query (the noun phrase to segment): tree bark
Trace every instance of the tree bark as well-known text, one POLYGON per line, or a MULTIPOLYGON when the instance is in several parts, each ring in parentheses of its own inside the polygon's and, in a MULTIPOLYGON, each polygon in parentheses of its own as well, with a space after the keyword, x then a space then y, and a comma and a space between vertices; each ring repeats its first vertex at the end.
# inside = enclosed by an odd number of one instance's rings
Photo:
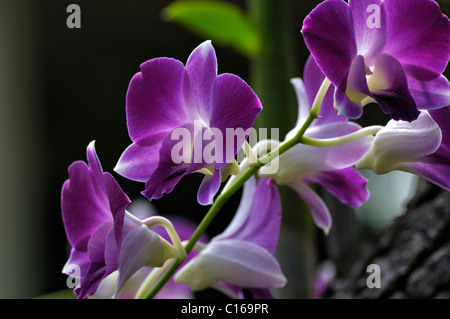
POLYGON ((347 266, 345 275, 339 277, 332 282, 328 290, 327 297, 332 298, 378 299, 395 298, 412 298, 416 299, 435 298, 450 298, 450 193, 426 182, 421 182, 414 198, 408 205, 406 213, 396 218, 389 227, 376 237, 361 244, 358 257, 347 266), (367 267, 373 263, 380 267, 381 288, 369 288, 367 284, 368 279, 372 272, 368 272, 367 267))

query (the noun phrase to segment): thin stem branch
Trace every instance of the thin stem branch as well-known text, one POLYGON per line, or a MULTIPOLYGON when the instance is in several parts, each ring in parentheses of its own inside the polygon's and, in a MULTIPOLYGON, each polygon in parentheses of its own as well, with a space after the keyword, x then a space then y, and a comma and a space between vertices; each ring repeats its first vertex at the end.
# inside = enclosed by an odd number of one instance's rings
POLYGON ((376 135, 384 126, 369 126, 371 127, 366 127, 359 130, 355 132, 339 137, 326 139, 319 139, 311 138, 303 136, 300 143, 316 147, 331 147, 338 146, 349 143, 362 138, 366 136, 372 135, 376 135))

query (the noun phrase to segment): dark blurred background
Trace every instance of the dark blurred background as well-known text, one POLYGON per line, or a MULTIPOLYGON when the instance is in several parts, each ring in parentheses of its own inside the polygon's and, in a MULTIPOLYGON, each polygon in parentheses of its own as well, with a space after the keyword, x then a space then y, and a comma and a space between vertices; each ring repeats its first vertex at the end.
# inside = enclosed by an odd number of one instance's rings
MULTIPOLYGON (((128 181, 112 171, 120 155, 130 142, 127 132, 125 116, 125 96, 130 79, 138 71, 141 63, 154 57, 169 56, 185 62, 193 49, 205 39, 173 23, 161 20, 161 10, 172 1, 158 0, 97 1, 30 0, 0 1, 0 204, 0 298, 29 298, 65 288, 67 276, 60 273, 68 255, 66 238, 61 217, 60 202, 61 186, 67 178, 67 168, 73 161, 86 159, 86 146, 95 139, 97 151, 105 171, 111 172, 131 199, 139 198, 144 184, 128 181), (69 29, 66 25, 67 5, 77 3, 81 9, 81 29, 69 29)), ((192 175, 183 179, 174 192, 153 203, 160 214, 183 214, 198 223, 207 209, 196 203, 196 194, 200 176, 192 175)), ((295 76, 301 76, 308 53, 300 33, 303 19, 320 1, 293 1, 289 2, 289 14, 283 17, 292 27, 290 37, 292 41, 292 54, 296 62, 290 71, 295 76)), ((219 65, 219 73, 234 73, 251 83, 250 60, 230 48, 215 44, 219 65)), ((238 195, 224 207, 212 226, 210 236, 223 230, 234 212, 239 200, 238 195)), ((228 1, 246 9, 246 0, 228 1)), ((282 85, 289 87, 291 99, 294 95, 287 77, 282 85)), ((296 115, 287 119, 295 123, 296 115)))

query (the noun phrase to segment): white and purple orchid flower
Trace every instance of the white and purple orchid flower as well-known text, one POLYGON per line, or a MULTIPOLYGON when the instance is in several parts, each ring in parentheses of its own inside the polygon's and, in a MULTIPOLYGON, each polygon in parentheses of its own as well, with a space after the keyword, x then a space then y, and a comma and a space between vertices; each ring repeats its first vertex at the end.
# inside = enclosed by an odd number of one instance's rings
MULTIPOLYGON (((103 279, 95 294, 89 297, 95 299, 107 299, 113 296, 116 299, 132 299, 136 297, 139 290, 146 279, 155 268, 149 267, 143 267, 138 270, 130 277, 118 292, 116 286, 119 272, 117 270, 107 277, 103 279)), ((154 299, 191 299, 195 297, 192 290, 188 285, 175 283, 172 277, 159 292, 155 295, 154 299)), ((136 199, 131 202, 126 210, 142 221, 155 216, 159 216, 153 205, 145 199, 136 199)), ((166 216, 171 222, 181 241, 187 241, 191 237, 195 230, 196 226, 193 222, 180 216, 175 215, 171 216, 166 216)), ((160 226, 156 226, 151 229, 163 238, 169 241, 170 237, 165 229, 160 226)), ((196 251, 192 251, 181 265, 182 266, 197 255, 196 251)), ((207 236, 203 235, 199 241, 204 243, 208 241, 207 236)))
MULTIPOLYGON (((286 185, 295 190, 310 208, 313 218, 318 227, 328 233, 332 223, 331 217, 326 205, 320 197, 309 187, 309 183, 321 185, 337 197, 342 202, 352 207, 358 207, 368 199, 369 193, 366 187, 367 182, 353 166, 370 148, 373 138, 372 136, 366 136, 351 142, 337 146, 323 148, 302 144, 298 144, 274 160, 279 168, 274 174, 266 174, 264 167, 260 170, 260 175, 273 178, 279 185, 286 185)), ((348 121, 346 117, 339 115, 333 107, 333 98, 332 91, 328 89, 321 106, 319 116, 306 131, 303 136, 318 139, 327 139, 340 137, 356 132, 361 129, 360 125, 348 121)), ((304 82, 299 78, 291 80, 297 94, 299 109, 297 127, 287 134, 286 140, 297 133, 310 113, 311 105, 325 77, 311 56, 306 63, 303 78, 304 82)), ((280 145, 278 141, 270 141, 273 146, 280 145)))
POLYGON ((220 132, 222 137, 227 136, 227 130, 247 130, 252 128, 256 119, 262 108, 260 101, 251 88, 240 78, 232 74, 217 74, 217 62, 214 49, 210 41, 206 41, 196 48, 191 54, 185 67, 181 61, 168 58, 158 58, 147 61, 141 65, 141 71, 132 78, 127 94, 126 103, 127 124, 130 137, 133 142, 124 152, 118 162, 115 171, 129 179, 146 183, 143 193, 150 200, 162 197, 164 193, 170 193, 184 175, 200 171, 205 175, 198 192, 198 202, 203 205, 210 205, 220 186, 221 181, 227 177, 225 171, 229 171, 229 164, 234 163, 234 157, 246 139, 244 134, 232 143, 227 143, 217 138, 215 132, 220 132), (180 150, 183 161, 174 161, 173 152, 182 137, 180 133, 188 132, 190 149, 180 150), (204 157, 204 152, 207 147, 214 149, 212 160, 204 157))
POLYGON ((95 149, 94 142, 91 142, 87 149, 88 164, 82 161, 74 162, 69 168, 69 179, 63 184, 61 196, 62 215, 67 237, 71 246, 71 254, 63 270, 68 275, 77 276, 80 281, 74 291, 78 298, 86 298, 95 293, 101 281, 115 271, 119 270, 119 278, 116 289, 120 290, 121 286, 139 269, 144 266, 160 267, 167 259, 179 256, 178 252, 172 245, 157 234, 149 229, 139 219, 128 213, 126 209, 130 201, 117 183, 112 175, 103 171, 95 149), (73 273, 75 266, 79 269, 79 273, 73 273))
POLYGON ((441 12, 437 3, 432 0, 349 0, 348 4, 341 0, 327 0, 318 5, 307 17, 304 21, 302 32, 307 46, 322 71, 335 87, 335 104, 340 113, 350 118, 359 118, 362 113, 362 108, 365 104, 375 101, 380 105, 381 109, 395 120, 414 121, 419 115, 419 110, 431 110, 450 105, 450 84, 442 74, 446 67, 450 56, 450 20, 441 12))
POLYGON ((450 191, 450 106, 432 111, 422 111, 417 120, 412 122, 400 121, 390 121, 383 129, 379 131, 374 140, 370 151, 362 158, 358 162, 356 166, 359 169, 370 169, 379 174, 384 174, 394 170, 398 170, 408 172, 422 177, 433 183, 434 183, 445 189, 450 191))
POLYGON ((255 178, 251 178, 244 186, 240 204, 233 219, 224 232, 213 238, 209 243, 195 246, 199 254, 178 271, 175 277, 175 282, 187 284, 195 291, 211 288, 215 288, 236 298, 243 298, 243 289, 248 290, 254 298, 272 298, 270 288, 285 286, 286 280, 274 255, 278 241, 281 219, 281 205, 279 193, 277 188, 270 179, 261 179, 257 182, 255 178))

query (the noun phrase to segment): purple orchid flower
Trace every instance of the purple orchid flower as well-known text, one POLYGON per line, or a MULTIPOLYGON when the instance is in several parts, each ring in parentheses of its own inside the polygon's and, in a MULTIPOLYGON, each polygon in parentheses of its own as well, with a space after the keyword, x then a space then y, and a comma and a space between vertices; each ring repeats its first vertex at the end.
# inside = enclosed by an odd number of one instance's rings
MULTIPOLYGON (((274 173, 267 175, 263 167, 260 171, 260 175, 273 178, 279 185, 286 185, 295 190, 310 208, 313 218, 318 227, 323 229, 326 234, 331 227, 332 221, 327 206, 308 184, 312 183, 320 185, 336 196, 340 201, 352 207, 358 207, 368 199, 369 193, 366 187, 367 182, 353 166, 370 148, 373 136, 366 136, 355 141, 342 145, 323 148, 315 147, 303 144, 298 144, 277 158, 279 169, 274 173)), ((333 98, 332 91, 328 89, 321 106, 319 116, 306 131, 304 136, 319 139, 326 139, 338 137, 353 133, 362 128, 355 123, 349 122, 347 118, 338 114, 333 107, 333 98)), ((297 127, 287 134, 286 140, 296 134, 310 113, 311 104, 325 77, 311 56, 305 66, 303 81, 299 78, 291 80, 296 91, 299 104, 297 127)), ((270 141, 275 146, 280 142, 270 141)))
POLYGON ((430 110, 450 105, 450 84, 442 74, 446 67, 450 56, 450 20, 440 12, 438 4, 431 0, 349 0, 348 4, 341 0, 327 0, 317 6, 304 21, 302 32, 307 46, 322 71, 335 86, 335 104, 340 113, 350 118, 359 118, 362 113, 362 106, 374 101, 380 105, 381 109, 395 120, 414 121, 419 115, 419 109, 430 110))
POLYGON ((393 170, 400 170, 418 175, 443 188, 450 191, 450 106, 432 111, 422 111, 418 119, 410 123, 403 121, 390 121, 383 129, 379 131, 375 138, 371 149, 357 164, 357 169, 370 169, 379 174, 384 174, 393 170))
POLYGON ((236 298, 243 298, 243 289, 247 289, 256 298, 268 298, 272 296, 268 288, 285 286, 286 280, 274 256, 280 230, 281 216, 281 205, 278 190, 270 179, 260 179, 257 183, 255 178, 251 178, 244 186, 240 205, 232 221, 224 232, 215 237, 207 244, 198 246, 200 253, 175 274, 175 282, 189 284, 194 291, 202 290, 208 288, 214 288, 229 292, 236 298))
MULTIPOLYGON (((96 292, 91 298, 98 299, 107 299, 114 295, 114 299, 131 299, 135 298, 139 288, 154 268, 148 267, 142 267, 130 277, 119 292, 115 293, 116 285, 118 278, 118 271, 114 272, 102 281, 96 292)), ((187 284, 179 284, 174 281, 172 277, 156 295, 154 299, 191 299, 195 297, 192 290, 187 284)), ((142 199, 137 199, 132 201, 127 210, 136 217, 141 220, 146 220, 151 217, 158 215, 157 211, 149 201, 142 199)), ((195 231, 196 225, 192 222, 180 216, 167 216, 173 225, 181 241, 187 241, 195 231)), ((169 241, 170 237, 163 227, 157 226, 151 229, 165 239, 169 241)), ((181 267, 198 254, 194 250, 181 265, 181 267)), ((200 242, 207 242, 208 240, 205 234, 200 238, 200 242)))
POLYGON ((78 298, 86 298, 95 293, 101 281, 115 271, 119 270, 119 280, 117 287, 118 291, 132 274, 144 265, 160 266, 169 258, 176 254, 173 247, 165 240, 150 230, 138 219, 125 211, 130 201, 124 193, 111 174, 103 172, 101 165, 95 150, 94 142, 91 142, 87 149, 88 164, 81 161, 74 162, 69 168, 69 179, 63 184, 61 196, 61 204, 63 221, 68 239, 71 246, 71 254, 62 271, 68 275, 77 276, 81 283, 73 290, 78 298), (79 274, 73 274, 74 264, 79 268, 79 274))
POLYGON ((133 142, 124 152, 118 162, 115 171, 132 180, 146 182, 143 194, 150 200, 162 197, 164 193, 169 193, 185 175, 199 171, 206 174, 198 191, 198 202, 203 205, 211 204, 214 196, 218 191, 221 181, 227 177, 225 173, 234 161, 234 157, 246 139, 246 135, 242 134, 228 144, 217 136, 227 137, 227 130, 247 130, 253 127, 256 118, 262 108, 259 99, 249 86, 240 78, 231 74, 217 75, 217 63, 214 49, 210 41, 206 41, 192 52, 185 67, 180 61, 167 58, 159 58, 148 61, 141 65, 141 71, 132 78, 127 94, 126 103, 127 123, 129 134, 133 142), (204 151, 211 148, 212 159, 205 158, 204 151), (186 142, 189 146, 180 150, 176 147, 182 142, 186 142), (174 161, 174 152, 178 150, 177 157, 182 157, 182 161, 174 161))

